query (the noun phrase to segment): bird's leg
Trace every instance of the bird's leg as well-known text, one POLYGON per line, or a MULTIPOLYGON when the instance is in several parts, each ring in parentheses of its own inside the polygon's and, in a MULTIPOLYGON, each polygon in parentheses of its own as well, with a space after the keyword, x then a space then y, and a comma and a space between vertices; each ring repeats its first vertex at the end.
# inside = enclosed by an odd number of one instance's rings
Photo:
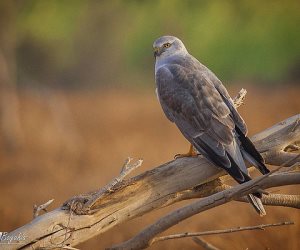
POLYGON ((194 148, 192 144, 190 144, 190 147, 188 152, 183 154, 176 154, 174 157, 175 159, 185 157, 194 157, 198 155, 198 153, 194 148))

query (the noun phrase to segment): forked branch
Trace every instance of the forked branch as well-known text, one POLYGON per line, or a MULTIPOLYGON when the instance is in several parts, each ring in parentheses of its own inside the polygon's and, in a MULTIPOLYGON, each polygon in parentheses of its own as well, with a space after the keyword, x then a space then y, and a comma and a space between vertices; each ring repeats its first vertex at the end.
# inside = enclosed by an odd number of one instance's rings
MULTIPOLYGON (((225 174, 222 170, 210 165, 202 156, 194 158, 183 158, 174 160, 152 169, 132 178, 124 179, 128 168, 124 169, 120 176, 109 184, 95 192, 79 195, 65 202, 63 206, 37 217, 29 223, 13 231, 10 235, 16 235, 20 233, 27 235, 26 239, 15 245, 1 245, 2 249, 11 249, 20 248, 25 249, 48 248, 70 248, 95 236, 103 233, 118 225, 138 216, 142 216, 150 211, 172 204, 178 201, 195 197, 189 196, 192 190, 196 192, 198 197, 206 197, 201 202, 204 209, 226 202, 230 199, 238 199, 242 196, 259 188, 266 188, 284 185, 299 184, 300 179, 299 172, 281 173, 267 177, 260 177, 249 183, 241 185, 216 193, 222 183, 219 177, 225 174), (239 189, 238 195, 233 193, 239 189), (254 186, 246 186, 254 183, 254 186)), ((298 162, 294 158, 299 153, 293 145, 300 140, 300 115, 296 115, 258 134, 251 138, 257 148, 263 155, 267 163, 279 166, 290 159, 289 167, 298 162)), ((280 200, 275 205, 285 205, 299 208, 299 202, 287 204, 280 200)), ((144 241, 142 245, 146 247, 157 234, 153 234, 148 240, 144 241)), ((139 161, 129 167, 132 170, 137 167, 143 162, 139 161)), ((264 201, 266 203, 275 198, 264 201)))
MULTIPOLYGON (((281 186, 283 184, 279 179, 280 175, 271 175, 280 168, 275 169, 277 170, 272 171, 268 174, 254 179, 250 181, 211 195, 186 206, 178 209, 172 212, 161 218, 151 225, 147 227, 131 239, 119 245, 109 248, 111 250, 131 249, 132 250, 139 249, 143 249, 153 244, 155 237, 159 234, 163 232, 172 226, 177 224, 182 221, 194 215, 212 208, 223 204, 228 202, 236 198, 245 196, 251 193, 255 192, 259 189, 263 189, 267 187, 281 186)), ((300 184, 300 173, 297 173, 289 175, 284 174, 285 184, 300 184)))

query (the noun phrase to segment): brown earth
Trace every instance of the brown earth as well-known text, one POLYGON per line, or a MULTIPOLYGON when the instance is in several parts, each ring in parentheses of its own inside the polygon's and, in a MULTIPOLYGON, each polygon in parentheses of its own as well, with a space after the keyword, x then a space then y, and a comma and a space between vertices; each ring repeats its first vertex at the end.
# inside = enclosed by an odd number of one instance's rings
MULTIPOLYGON (((0 186, 1 190, 0 213, 0 231, 10 231, 30 221, 32 217, 32 206, 46 201, 51 198, 56 198, 51 208, 59 206, 72 195, 93 190, 104 185, 117 175, 124 160, 128 156, 144 158, 144 165, 135 174, 145 171, 172 159, 175 154, 187 150, 188 144, 175 127, 165 118, 157 101, 153 90, 146 91, 112 90, 98 90, 93 92, 64 93, 60 92, 36 92, 24 91, 20 92, 20 116, 22 132, 21 145, 17 150, 8 149, 4 141, 4 135, 0 136, 0 186)), ((249 205, 233 202, 192 217, 184 221, 165 233, 200 231, 293 220, 297 225, 268 229, 264 231, 253 231, 214 236, 208 236, 204 238, 222 249, 286 249, 295 250, 300 249, 300 213, 296 209, 276 207, 267 207, 267 216, 260 218, 249 205)), ((261 88, 247 87, 248 93, 245 105, 238 109, 248 124, 250 136, 300 111, 300 87, 285 86, 277 88, 261 88)), ((188 202, 183 202, 133 220, 79 246, 80 249, 100 249, 125 240, 132 236, 161 215, 188 202)), ((181 239, 156 244, 150 249, 195 249, 198 247, 189 239, 181 239)), ((299 193, 299 188, 295 187, 275 188, 275 192, 299 193)), ((234 95, 241 87, 233 86, 230 92, 234 95)))

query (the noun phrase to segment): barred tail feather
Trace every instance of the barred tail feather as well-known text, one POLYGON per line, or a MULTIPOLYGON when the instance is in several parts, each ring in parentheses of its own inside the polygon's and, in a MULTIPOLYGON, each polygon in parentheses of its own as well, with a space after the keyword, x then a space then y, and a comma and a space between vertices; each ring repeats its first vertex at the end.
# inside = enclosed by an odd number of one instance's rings
POLYGON ((252 194, 249 194, 247 197, 250 203, 254 208, 258 214, 262 217, 266 215, 266 212, 260 199, 252 194))

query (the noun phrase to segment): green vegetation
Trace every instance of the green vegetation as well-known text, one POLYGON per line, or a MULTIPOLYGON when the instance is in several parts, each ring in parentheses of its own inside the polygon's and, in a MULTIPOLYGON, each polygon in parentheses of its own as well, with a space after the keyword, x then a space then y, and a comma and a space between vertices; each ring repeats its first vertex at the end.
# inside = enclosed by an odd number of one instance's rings
POLYGON ((37 82, 41 84, 76 86, 140 83, 152 82, 144 80, 153 77, 153 69, 152 42, 158 37, 165 34, 170 34, 178 36, 185 42, 191 53, 210 68, 223 80, 234 80, 253 79, 265 82, 275 82, 294 79, 299 76, 298 70, 300 58, 300 2, 296 0, 252 1, 224 1, 220 0, 184 1, 179 0, 169 1, 133 1, 101 1, 57 0, 46 1, 40 0, 18 1, 14 7, 16 19, 18 80, 22 84, 27 84, 31 82, 37 82))

